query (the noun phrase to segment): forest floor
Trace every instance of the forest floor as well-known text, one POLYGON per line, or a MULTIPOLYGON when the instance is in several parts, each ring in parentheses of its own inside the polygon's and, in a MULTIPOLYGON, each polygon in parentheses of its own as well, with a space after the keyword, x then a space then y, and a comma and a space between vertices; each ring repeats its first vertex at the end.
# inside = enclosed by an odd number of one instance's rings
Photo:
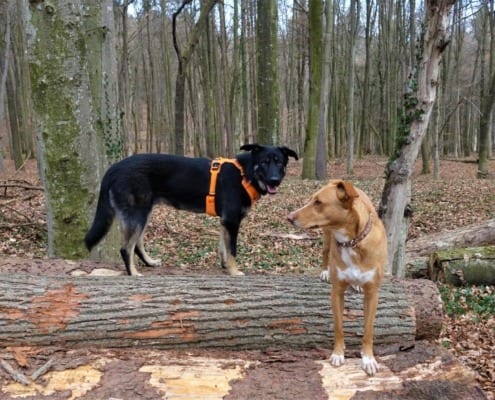
MULTIPOLYGON (((300 232, 286 222, 286 214, 302 205, 315 190, 322 186, 322 182, 300 179, 301 162, 290 162, 287 175, 277 195, 264 197, 256 204, 242 224, 239 237, 238 262, 240 269, 249 274, 304 274, 318 276, 320 269, 321 238, 318 231, 300 232)), ((14 171, 8 159, 5 170, 0 175, 0 273, 58 274, 89 273, 97 267, 123 272, 120 261, 104 264, 88 260, 73 263, 62 260, 47 260, 45 201, 35 162, 29 161, 21 171, 14 171)), ((476 180, 477 164, 472 160, 442 160, 440 167, 441 180, 434 180, 431 174, 420 175, 420 163, 416 167, 413 184, 413 213, 409 234, 410 239, 495 218, 495 179, 476 180)), ((477 287, 452 290, 441 287, 445 302, 457 302, 456 312, 446 312, 443 332, 437 344, 446 349, 476 374, 476 379, 489 399, 495 399, 495 317, 493 313, 495 298, 495 287, 477 287), (485 307, 481 311, 473 309, 472 300, 475 296, 485 307)), ((161 258, 163 266, 159 268, 137 267, 145 275, 186 274, 221 274, 217 252, 218 223, 215 218, 174 210, 167 207, 157 207, 153 212, 147 232, 147 249, 152 256, 161 258)), ((344 162, 334 161, 329 164, 329 177, 334 178, 348 178, 368 193, 377 206, 380 199, 386 162, 383 158, 368 157, 356 161, 353 177, 346 176, 344 162)), ((276 374, 266 376, 269 385, 277 387, 276 374)), ((299 398, 295 391, 276 398, 299 398)), ((495 160, 491 160, 489 170, 495 172, 495 160)), ((303 389, 300 382, 296 380, 298 391, 303 389)), ((306 398, 325 398, 315 394, 306 398)), ((304 385, 307 394, 311 383, 304 385)), ((308 367, 302 361, 301 370, 308 367)))

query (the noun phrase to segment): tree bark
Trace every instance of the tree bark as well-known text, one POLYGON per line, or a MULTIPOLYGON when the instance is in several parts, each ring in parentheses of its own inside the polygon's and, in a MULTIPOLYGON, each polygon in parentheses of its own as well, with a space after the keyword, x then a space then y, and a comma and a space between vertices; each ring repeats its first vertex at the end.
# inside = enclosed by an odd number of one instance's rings
POLYGON ((310 48, 309 55, 309 71, 310 75, 309 84, 309 101, 307 115, 306 133, 304 144, 304 150, 302 174, 302 178, 307 179, 316 179, 316 167, 317 145, 322 143, 318 139, 319 134, 318 129, 319 122, 321 97, 322 67, 322 49, 323 27, 322 21, 323 7, 323 0, 309 0, 309 44, 310 48))
MULTIPOLYGON (((0 21, 5 21, 0 27, 0 121, 3 121, 4 117, 4 100, 6 88, 7 72, 9 67, 11 36, 11 30, 10 26, 11 22, 11 10, 13 1, 11 0, 0 2, 0 21)), ((5 149, 3 143, 0 147, 0 171, 4 171, 3 153, 5 149)))
POLYGON ((495 285, 495 246, 482 247, 475 248, 448 250, 435 253, 430 257, 429 268, 429 274, 433 280, 447 283, 455 286, 472 285, 495 285))
POLYGON ((323 33, 322 42, 322 59, 321 72, 322 76, 321 80, 320 101, 318 123, 317 142, 315 160, 315 177, 319 180, 326 180, 328 177, 327 161, 328 157, 328 129, 331 86, 332 83, 330 78, 331 72, 332 41, 333 13, 333 5, 331 0, 324 3, 324 12, 325 28, 323 33))
MULTIPOLYGON (((74 2, 55 1, 39 3, 29 2, 31 33, 29 50, 30 76, 34 108, 37 118, 38 161, 47 199, 48 255, 72 259, 87 257, 87 252, 82 241, 96 204, 99 182, 109 162, 122 158, 122 144, 117 99, 117 70, 114 40, 114 26, 112 1, 81 0, 74 2)), ((108 240, 97 251, 102 250, 110 259, 117 254, 112 248, 116 243, 108 240)))
MULTIPOLYGON (((400 233, 404 230, 403 225, 407 223, 407 207, 410 202, 411 192, 411 182, 414 163, 417 158, 422 141, 426 133, 431 114, 436 97, 436 89, 438 85, 439 67, 443 52, 449 42, 448 23, 448 16, 454 0, 443 0, 438 2, 427 2, 426 11, 426 24, 424 40, 422 44, 423 48, 419 67, 416 93, 409 94, 405 107, 407 114, 404 115, 403 127, 404 131, 399 133, 401 142, 397 146, 396 153, 387 167, 387 176, 380 204, 379 213, 387 230, 388 246, 388 272, 395 274, 403 269, 398 263, 396 258, 398 250, 406 237, 400 233)), ((417 83, 411 80, 412 90, 417 83)))
POLYGON ((489 245, 495 244, 495 219, 491 219, 480 223, 474 224, 451 231, 428 235, 412 240, 408 242, 406 251, 409 259, 421 256, 428 256, 434 252, 441 250, 489 245))
POLYGON ((351 0, 350 5, 349 40, 347 58, 347 69, 346 120, 346 173, 351 177, 354 173, 355 132, 354 128, 355 120, 354 104, 355 82, 355 71, 356 45, 359 26, 360 1, 356 0, 351 0))
POLYGON ((178 9, 173 15, 172 26, 173 42, 178 61, 178 69, 175 86, 175 98, 174 102, 175 106, 175 120, 174 124, 175 128, 174 142, 175 154, 180 155, 185 155, 185 89, 186 85, 187 69, 193 53, 198 43, 200 34, 206 25, 208 14, 215 5, 218 0, 209 0, 201 4, 200 14, 189 36, 186 46, 181 50, 178 43, 177 18, 185 6, 191 3, 191 0, 184 0, 178 9))
POLYGON ((257 3, 256 38, 257 86, 257 138, 260 143, 267 144, 278 144, 280 135, 279 106, 280 101, 279 97, 280 91, 279 85, 278 66, 278 4, 276 0, 265 0, 257 3))
POLYGON ((409 278, 426 278, 438 282, 446 283, 457 286, 468 285, 495 285, 495 246, 486 246, 484 247, 476 247, 452 249, 444 250, 432 253, 430 256, 424 256, 408 259, 406 263, 406 276, 409 278))
MULTIPOLYGON (((209 277, 142 277, 137 279, 126 277, 72 277, 16 275, 0 275, 0 340, 3 346, 34 345, 66 345, 76 347, 98 346, 103 347, 136 347, 151 346, 164 349, 201 347, 234 349, 295 348, 329 347, 333 336, 329 292, 330 286, 314 277, 247 276, 241 279, 221 276, 209 277)), ((407 344, 418 338, 437 339, 441 328, 442 307, 436 286, 430 281, 409 281, 392 278, 384 281, 380 290, 380 299, 375 325, 375 344, 407 344)), ((363 295, 347 293, 346 297, 345 324, 347 346, 360 346, 363 325, 363 295)))
POLYGON ((486 178, 489 176, 488 169, 488 163, 490 151, 490 136, 493 129, 491 124, 493 111, 495 103, 495 68, 491 77, 490 87, 488 93, 482 101, 482 114, 480 119, 479 148, 479 166, 477 174, 477 178, 486 178))

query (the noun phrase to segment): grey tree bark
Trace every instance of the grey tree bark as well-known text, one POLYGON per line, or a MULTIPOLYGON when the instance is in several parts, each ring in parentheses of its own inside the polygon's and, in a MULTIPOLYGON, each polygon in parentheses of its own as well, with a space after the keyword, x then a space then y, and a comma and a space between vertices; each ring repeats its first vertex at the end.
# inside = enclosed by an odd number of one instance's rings
POLYGON ((321 95, 322 69, 323 62, 322 57, 323 22, 322 18, 323 12, 323 4, 322 0, 309 0, 309 44, 310 48, 309 55, 309 72, 310 76, 309 85, 309 98, 307 111, 306 134, 304 142, 304 149, 302 177, 306 179, 316 179, 316 159, 318 143, 318 131, 320 111, 321 95))
POLYGON ((412 94, 407 105, 408 113, 406 122, 410 124, 403 134, 395 155, 388 166, 386 180, 379 209, 379 213, 387 230, 388 246, 388 272, 402 276, 404 272, 404 258, 397 259, 400 249, 404 249, 407 229, 405 229, 409 216, 408 207, 411 197, 411 182, 414 163, 417 158, 421 144, 426 132, 435 100, 438 83, 439 69, 442 54, 449 42, 448 15, 455 0, 442 0, 437 2, 427 2, 425 12, 425 31, 421 58, 419 66, 417 88, 416 93, 412 94))
POLYGON ((278 59, 278 6, 276 0, 265 0, 257 3, 256 38, 256 42, 257 84, 256 88, 257 94, 257 136, 260 143, 267 144, 274 144, 278 143, 280 131, 279 130, 280 123, 279 118, 279 92, 278 59))
POLYGON ((173 42, 178 61, 178 68, 175 86, 175 97, 174 101, 175 107, 174 125, 175 127, 174 142, 175 154, 181 155, 185 155, 185 96, 187 72, 187 68, 189 63, 198 43, 199 36, 205 28, 208 15, 211 10, 215 5, 218 0, 208 0, 202 4, 200 14, 188 38, 186 45, 181 49, 178 42, 177 19, 180 14, 186 5, 190 4, 192 0, 185 0, 173 15, 173 42))
POLYGON ((329 128, 328 119, 330 105, 331 81, 331 64, 332 42, 333 16, 333 1, 326 1, 324 7, 325 28, 322 40, 323 53, 322 66, 322 78, 320 96, 320 107, 318 125, 316 157, 316 179, 323 180, 328 177, 327 166, 328 144, 328 132, 329 128))
MULTIPOLYGON (((0 2, 0 21, 4 21, 4 23, 0 25, 0 122, 4 117, 4 100, 8 67, 9 62, 10 44, 10 20, 12 0, 0 2)), ((4 170, 3 159, 3 150, 4 144, 0 144, 0 171, 4 170)))
MULTIPOLYGON (((67 2, 59 0, 50 2, 31 2, 29 6, 32 38, 29 43, 30 75, 34 107, 37 117, 37 135, 39 168, 46 194, 49 256, 54 256, 75 259, 87 256, 83 243, 83 238, 94 212, 100 180, 109 162, 120 159, 122 155, 122 145, 117 104, 117 70, 114 38, 113 1, 82 0, 67 2)), ((102 254, 119 254, 113 240, 109 240, 98 251, 102 254)))

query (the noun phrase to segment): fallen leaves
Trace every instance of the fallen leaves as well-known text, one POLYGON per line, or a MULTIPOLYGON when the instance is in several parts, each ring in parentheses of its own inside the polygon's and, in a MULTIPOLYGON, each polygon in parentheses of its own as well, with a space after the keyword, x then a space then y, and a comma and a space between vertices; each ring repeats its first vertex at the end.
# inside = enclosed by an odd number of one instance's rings
MULTIPOLYGON (((290 274, 304 274, 319 275, 320 269, 322 240, 318 231, 299 231, 286 222, 287 213, 302 206, 313 192, 323 186, 322 182, 299 179, 302 163, 291 161, 286 178, 276 196, 265 196, 257 202, 241 225, 237 259, 241 269, 249 273, 290 274)), ((431 175, 419 175, 420 167, 418 162, 413 182, 412 215, 409 239, 437 232, 453 229, 495 217, 495 180, 475 180, 477 164, 452 160, 441 162, 440 171, 442 179, 436 182, 431 175)), ((0 240, 0 254, 32 259, 45 257, 47 248, 45 207, 35 162, 29 161, 24 171, 15 174, 10 168, 0 176, 0 240)), ((151 257, 161 257, 164 267, 175 266, 203 272, 218 272, 220 267, 217 251, 219 231, 217 219, 205 215, 173 210, 167 207, 157 207, 153 213, 146 236, 146 245, 151 257)), ((479 381, 491 400, 495 389, 495 317, 477 318, 473 310, 465 308, 460 314, 446 314, 444 322, 445 328, 440 341, 463 362, 477 372, 479 381)), ((385 158, 369 157, 355 161, 355 176, 346 177, 344 162, 329 162, 329 177, 334 178, 348 178, 369 194, 373 202, 378 206, 384 182, 385 158)), ((456 300, 461 306, 469 300, 465 297, 456 300)), ((489 170, 495 170, 495 160, 491 160, 489 170)))

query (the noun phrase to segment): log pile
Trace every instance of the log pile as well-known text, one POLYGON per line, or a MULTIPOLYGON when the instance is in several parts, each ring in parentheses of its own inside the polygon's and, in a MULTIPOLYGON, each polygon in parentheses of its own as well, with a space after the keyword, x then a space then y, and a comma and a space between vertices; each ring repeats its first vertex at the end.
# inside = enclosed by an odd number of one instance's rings
POLYGON ((415 239, 407 243, 406 260, 406 278, 426 278, 438 282, 453 284, 457 286, 464 285, 475 285, 480 284, 491 285, 495 284, 495 218, 481 223, 472 225, 447 232, 442 232, 415 239))

